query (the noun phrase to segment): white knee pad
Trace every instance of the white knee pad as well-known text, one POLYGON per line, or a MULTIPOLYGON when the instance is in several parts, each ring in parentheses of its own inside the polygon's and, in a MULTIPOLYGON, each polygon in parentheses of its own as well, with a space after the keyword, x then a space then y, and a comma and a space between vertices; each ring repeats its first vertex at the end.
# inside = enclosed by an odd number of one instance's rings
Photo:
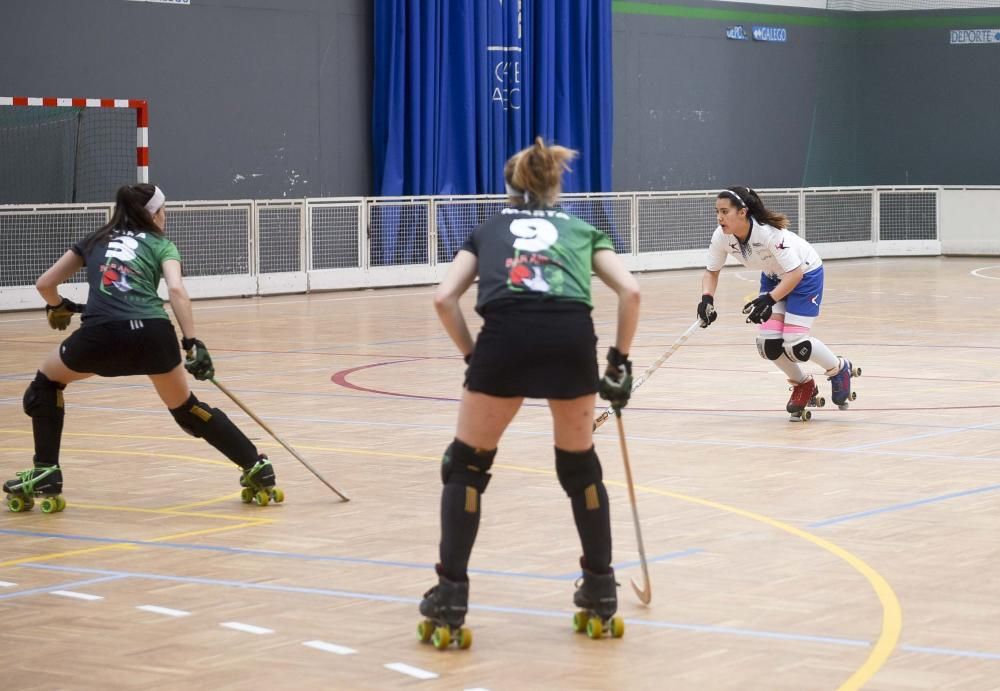
POLYGON ((793 336, 785 337, 783 341, 783 349, 786 356, 793 362, 806 362, 811 359, 813 348, 813 340, 806 334, 798 334, 793 336))

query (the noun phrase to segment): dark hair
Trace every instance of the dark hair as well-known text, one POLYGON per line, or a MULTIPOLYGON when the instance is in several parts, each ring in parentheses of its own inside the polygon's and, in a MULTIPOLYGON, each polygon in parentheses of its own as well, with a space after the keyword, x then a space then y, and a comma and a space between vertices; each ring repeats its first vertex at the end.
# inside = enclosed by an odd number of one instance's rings
POLYGON ((84 244, 87 251, 93 248, 96 244, 107 241, 110 235, 116 230, 141 230, 161 234, 163 233, 154 222, 152 216, 145 206, 153 196, 156 189, 154 185, 146 183, 140 183, 133 185, 124 185, 119 188, 116 194, 116 206, 109 222, 93 233, 85 240, 84 244))
POLYGON ((541 136, 537 136, 533 144, 510 157, 504 166, 504 176, 506 183, 516 192, 511 197, 512 205, 519 207, 553 206, 561 191, 562 175, 564 171, 570 170, 568 163, 578 155, 577 151, 558 145, 547 146, 541 136))
POLYGON ((717 199, 727 199, 739 208, 746 208, 751 216, 759 222, 764 223, 780 229, 786 229, 789 225, 789 220, 786 215, 767 209, 764 205, 756 191, 748 187, 733 186, 724 190, 717 195, 717 199))

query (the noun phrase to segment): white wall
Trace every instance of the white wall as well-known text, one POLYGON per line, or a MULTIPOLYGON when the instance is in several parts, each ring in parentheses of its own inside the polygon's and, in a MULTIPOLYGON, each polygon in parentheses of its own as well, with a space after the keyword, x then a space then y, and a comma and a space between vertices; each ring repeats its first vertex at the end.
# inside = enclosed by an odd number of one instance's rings
POLYGON ((939 198, 939 238, 941 242, 943 254, 975 254, 1000 255, 1000 188, 980 188, 974 189, 952 188, 944 188, 939 198))

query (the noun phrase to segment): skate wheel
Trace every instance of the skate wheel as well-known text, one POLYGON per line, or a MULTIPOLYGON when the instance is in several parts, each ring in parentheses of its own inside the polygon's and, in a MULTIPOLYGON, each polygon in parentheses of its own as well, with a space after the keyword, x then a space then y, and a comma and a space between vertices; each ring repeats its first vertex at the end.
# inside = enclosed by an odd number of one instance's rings
POLYGON ((619 638, 623 637, 625 629, 624 621, 622 617, 615 615, 610 621, 611 626, 610 631, 613 638, 619 638))
POLYGON ((852 371, 852 376, 856 377, 860 377, 862 373, 862 371, 860 367, 855 367, 852 371))
POLYGON ((270 496, 267 491, 260 490, 254 495, 254 499, 258 505, 262 506, 266 506, 270 500, 270 496))
POLYGON ((589 638, 593 639, 597 639, 601 637, 603 633, 603 626, 600 618, 596 617, 592 617, 588 620, 586 632, 589 638))
POLYGON ((9 511, 16 513, 30 510, 23 497, 16 496, 9 496, 7 502, 9 511))
POLYGON ((254 492, 248 488, 244 488, 241 492, 241 498, 242 502, 248 504, 253 502, 254 496, 254 492))
POLYGON ((849 403, 845 402, 837 406, 841 410, 848 410, 849 408, 849 403))
POLYGON ((458 630, 457 646, 461 649, 468 649, 472 644, 473 638, 472 631, 463 627, 458 630))
POLYGON ((804 409, 800 415, 801 420, 804 422, 811 420, 812 416, 812 415, 811 411, 805 410, 804 409))
POLYGON ((58 495, 57 500, 58 504, 57 511, 62 511, 66 508, 67 504, 64 498, 58 495))
POLYGON ((45 497, 40 504, 41 511, 46 514, 54 513, 61 510, 60 503, 61 497, 55 496, 53 497, 45 497))
POLYGON ((856 400, 857 396, 857 394, 855 391, 851 391, 849 398, 850 401, 856 400))
POLYGON ((272 487, 270 494, 272 500, 277 503, 282 503, 285 499, 283 490, 277 487, 272 487))
POLYGON ((573 617, 573 627, 575 632, 582 633, 586 631, 589 617, 587 612, 583 611, 577 611, 573 617))
POLYGON ((440 626, 435 628, 431 638, 431 641, 434 647, 439 650, 445 650, 451 642, 450 630, 445 626, 440 626))
POLYGON ((421 642, 426 643, 430 641, 434 631, 434 626, 432 621, 426 619, 418 623, 417 632, 418 638, 421 642))
POLYGON ((819 396, 814 399, 812 403, 815 407, 824 407, 826 404, 826 400, 823 396, 819 396))

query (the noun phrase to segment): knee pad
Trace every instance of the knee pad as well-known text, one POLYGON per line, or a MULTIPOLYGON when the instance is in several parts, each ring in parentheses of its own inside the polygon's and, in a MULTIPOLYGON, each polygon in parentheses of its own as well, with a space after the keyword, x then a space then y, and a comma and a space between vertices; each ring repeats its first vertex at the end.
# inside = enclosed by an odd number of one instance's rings
POLYGON ((442 459, 441 474, 443 484, 457 484, 474 488, 481 493, 485 492, 491 477, 489 472, 498 449, 486 451, 476 449, 455 438, 446 450, 442 459))
POLYGON ((811 358, 812 352, 812 341, 807 335, 796 337, 783 340, 783 350, 787 357, 794 362, 806 362, 811 358))
POLYGON ((784 354, 783 345, 783 340, 779 337, 764 337, 758 336, 756 342, 759 353, 762 358, 773 361, 776 360, 784 354))
POLYGON ((63 390, 65 385, 50 380, 42 372, 38 371, 34 379, 25 390, 22 401, 24 411, 30 418, 60 418, 64 416, 63 390))
POLYGON ((557 448, 555 449, 556 463, 556 473, 560 484, 566 493, 571 498, 580 494, 591 485, 601 482, 603 476, 601 466, 594 447, 582 452, 571 452, 557 448))
POLYGON ((204 438, 209 431, 211 421, 216 414, 221 414, 221 412, 199 401, 193 392, 181 407, 170 409, 170 413, 181 428, 190 435, 197 438, 204 438))

